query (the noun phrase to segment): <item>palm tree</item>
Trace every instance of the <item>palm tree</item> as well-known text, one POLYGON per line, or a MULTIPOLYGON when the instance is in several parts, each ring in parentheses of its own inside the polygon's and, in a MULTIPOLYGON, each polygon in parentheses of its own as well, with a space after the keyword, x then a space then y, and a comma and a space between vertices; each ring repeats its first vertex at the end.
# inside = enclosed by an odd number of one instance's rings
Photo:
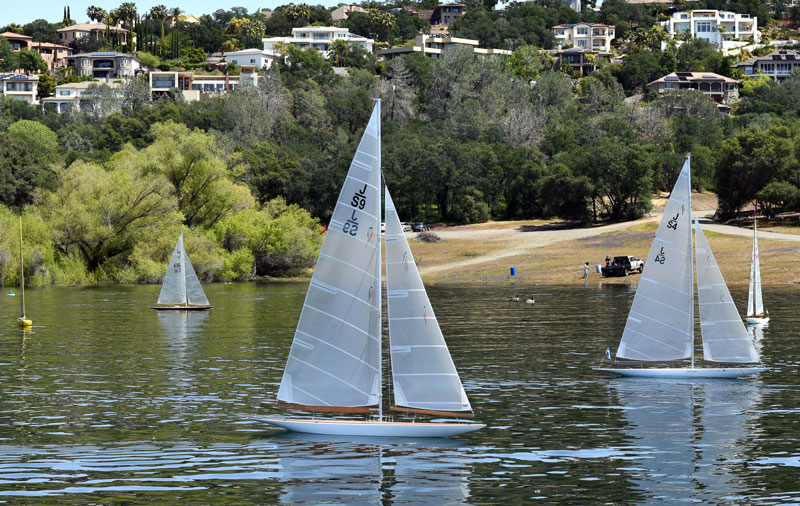
POLYGON ((298 5, 292 4, 284 8, 284 13, 288 20, 289 20, 293 27, 297 21, 304 19, 310 19, 311 12, 310 8, 307 4, 303 3, 298 5))
POLYGON ((260 39, 264 34, 265 30, 265 26, 263 22, 256 18, 247 18, 242 21, 240 28, 241 33, 246 37, 246 45, 251 47, 251 38, 260 39))
POLYGON ((346 41, 340 39, 336 39, 332 44, 330 50, 330 54, 331 62, 338 67, 342 67, 349 53, 349 47, 346 41))
POLYGON ((88 18, 93 21, 98 22, 102 21, 106 18, 107 14, 106 10, 96 6, 88 6, 86 13, 88 18))
POLYGON ((155 6, 150 9, 150 15, 152 19, 159 19, 161 22, 161 38, 163 39, 165 35, 165 30, 164 25, 165 19, 168 14, 167 8, 164 4, 160 4, 155 6))
POLYGON ((178 58, 180 55, 180 40, 179 17, 182 11, 179 7, 175 7, 170 10, 170 14, 173 20, 173 24, 172 26, 176 29, 171 33, 172 37, 172 58, 178 58))
POLYGON ((388 34, 395 26, 395 18, 391 13, 376 9, 371 9, 368 15, 375 34, 377 38, 385 40, 388 36, 388 34))

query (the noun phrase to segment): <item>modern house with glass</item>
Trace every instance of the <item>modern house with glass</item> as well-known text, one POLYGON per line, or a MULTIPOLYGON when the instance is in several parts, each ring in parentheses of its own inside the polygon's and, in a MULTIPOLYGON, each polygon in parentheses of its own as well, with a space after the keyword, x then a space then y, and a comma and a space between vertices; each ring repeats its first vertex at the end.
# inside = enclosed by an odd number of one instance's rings
POLYGON ((256 68, 252 66, 243 66, 239 75, 235 76, 224 74, 197 74, 192 72, 178 71, 155 71, 149 73, 149 82, 153 100, 165 94, 170 93, 174 90, 179 90, 186 101, 206 100, 235 89, 240 86, 257 85, 259 76, 256 68))
POLYGON ((693 89, 707 95, 713 99, 723 111, 727 110, 731 104, 739 100, 739 93, 740 81, 710 72, 674 72, 647 84, 647 90, 653 90, 660 94, 666 93, 676 90, 682 90, 693 89))
POLYGON ((264 51, 276 56, 282 56, 282 46, 292 45, 301 49, 314 48, 323 53, 323 57, 327 58, 335 40, 341 40, 347 43, 351 50, 358 49, 363 49, 369 52, 373 52, 374 39, 369 39, 349 32, 347 28, 331 27, 306 26, 301 28, 293 28, 291 37, 274 37, 262 39, 264 51))
POLYGON ((77 75, 82 76, 91 76, 96 79, 108 79, 134 76, 141 67, 140 61, 132 54, 112 52, 97 52, 93 53, 84 53, 73 55, 67 58, 68 64, 74 67, 77 75))
POLYGON ((757 30, 757 18, 749 15, 725 11, 709 10, 693 10, 673 13, 672 17, 661 23, 662 28, 673 37, 681 33, 689 32, 693 37, 704 39, 721 48, 724 42, 730 42, 736 40, 752 40, 758 43, 762 34, 757 30))
POLYGON ((433 34, 431 35, 421 34, 416 36, 412 45, 385 49, 376 51, 379 60, 390 60, 396 57, 414 53, 419 53, 432 58, 439 58, 458 47, 465 47, 471 49, 473 53, 485 56, 508 55, 512 55, 511 51, 502 49, 484 48, 479 48, 479 40, 452 37, 447 34, 433 34))

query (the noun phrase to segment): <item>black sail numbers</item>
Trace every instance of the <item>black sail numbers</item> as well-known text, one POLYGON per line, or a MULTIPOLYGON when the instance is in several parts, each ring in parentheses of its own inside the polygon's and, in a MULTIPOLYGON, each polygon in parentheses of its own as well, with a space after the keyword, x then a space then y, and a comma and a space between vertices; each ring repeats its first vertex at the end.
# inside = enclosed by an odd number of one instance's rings
POLYGON ((367 185, 365 184, 363 188, 355 193, 354 194, 351 200, 351 205, 354 209, 353 209, 351 217, 347 219, 343 226, 343 232, 354 237, 357 235, 358 227, 359 227, 358 218, 356 213, 356 209, 362 210, 366 207, 367 199, 366 195, 367 185))

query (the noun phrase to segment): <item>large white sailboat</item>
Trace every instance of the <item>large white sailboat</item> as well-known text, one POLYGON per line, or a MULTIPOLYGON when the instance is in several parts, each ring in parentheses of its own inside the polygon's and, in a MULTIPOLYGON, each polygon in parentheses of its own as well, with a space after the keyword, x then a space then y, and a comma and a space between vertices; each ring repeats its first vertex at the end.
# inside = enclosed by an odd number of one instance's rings
POLYGON ((205 310, 211 307, 200 282, 192 266, 183 244, 183 234, 181 234, 172 253, 162 286, 158 301, 159 306, 152 306, 152 309, 163 310, 205 310))
POLYGON ((277 396, 277 408, 318 413, 353 413, 367 415, 363 420, 332 418, 327 419, 271 416, 256 419, 288 430, 327 435, 410 437, 447 437, 479 429, 486 425, 459 420, 472 417, 470 404, 451 358, 387 189, 385 194, 387 299, 391 366, 395 404, 390 411, 431 415, 449 421, 411 422, 395 421, 384 415, 382 404, 382 346, 381 225, 380 102, 377 101, 352 163, 333 213, 308 290, 277 396))
POLYGON ((748 324, 761 325, 769 323, 768 311, 764 308, 761 283, 760 263, 757 236, 757 225, 754 211, 753 245, 752 252, 748 296, 748 306, 746 320, 748 324))
POLYGON ((594 370, 626 376, 682 378, 733 378, 766 371, 748 335, 700 225, 695 221, 695 248, 692 239, 690 160, 688 156, 669 198, 647 259, 615 358, 614 367, 601 367, 594 370), (693 272, 696 265, 697 287, 705 367, 696 367, 694 357, 694 293, 693 272), (692 259, 696 251, 696 262, 692 259))

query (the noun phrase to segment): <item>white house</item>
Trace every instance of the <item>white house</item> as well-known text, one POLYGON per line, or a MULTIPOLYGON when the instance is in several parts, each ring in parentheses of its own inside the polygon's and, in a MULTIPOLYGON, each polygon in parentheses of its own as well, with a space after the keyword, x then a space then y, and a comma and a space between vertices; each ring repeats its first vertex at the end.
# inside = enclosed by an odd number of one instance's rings
POLYGON ((739 68, 743 70, 746 76, 753 76, 762 73, 774 80, 779 82, 788 78, 794 69, 800 69, 800 52, 793 50, 779 50, 766 55, 756 57, 732 65, 736 68, 739 68))
POLYGON ((420 34, 415 37, 413 45, 386 49, 377 51, 378 58, 384 60, 390 60, 396 57, 412 53, 419 53, 432 58, 439 58, 458 47, 466 47, 472 50, 476 54, 487 56, 506 55, 510 55, 512 52, 508 50, 489 48, 479 48, 479 40, 471 39, 456 38, 446 34, 434 34, 430 35, 420 34))
MULTIPOLYGON (((55 95, 50 97, 43 98, 41 101, 43 105, 50 104, 54 104, 56 111, 60 114, 68 111, 73 108, 80 109, 80 100, 90 86, 101 84, 95 81, 83 81, 83 82, 63 84, 56 86, 55 95)), ((119 88, 119 83, 110 82, 105 84, 112 88, 119 88)))
POLYGON ((278 58, 274 52, 256 48, 223 53, 225 61, 235 64, 240 67, 247 66, 253 66, 257 69, 269 68, 274 60, 278 58))
POLYGON ((0 76, 0 95, 17 100, 24 101, 30 104, 37 104, 38 81, 39 77, 36 75, 29 76, 13 73, 2 73, 0 76))
POLYGON ((293 28, 291 37, 274 37, 261 39, 264 45, 264 51, 276 56, 281 56, 280 45, 292 45, 301 49, 314 48, 322 52, 326 59, 335 40, 344 40, 351 49, 363 49, 373 52, 374 39, 369 39, 349 32, 346 28, 308 26, 300 28, 293 28))
POLYGON ((259 77, 254 66, 243 66, 239 76, 233 76, 226 74, 197 74, 192 72, 174 71, 154 71, 149 73, 149 82, 152 95, 154 99, 174 89, 179 89, 186 101, 208 100, 221 94, 235 89, 241 86, 256 85, 259 77))
POLYGON ((611 42, 615 37, 615 26, 595 23, 578 23, 576 24, 564 24, 553 26, 551 31, 555 34, 556 43, 563 46, 571 44, 573 47, 608 52, 611 50, 611 42))
POLYGON ((83 53, 70 56, 67 60, 68 64, 74 66, 77 75, 82 76, 91 76, 96 79, 108 79, 134 76, 141 67, 141 63, 136 56, 127 53, 107 52, 95 52, 93 53, 83 53))
POLYGON ((761 35, 757 28, 757 18, 746 14, 740 14, 726 11, 708 10, 693 10, 689 11, 675 12, 670 19, 661 23, 665 31, 673 37, 684 32, 688 32, 694 37, 704 39, 719 47, 724 47, 726 42, 730 42, 734 39, 760 41, 761 35))

